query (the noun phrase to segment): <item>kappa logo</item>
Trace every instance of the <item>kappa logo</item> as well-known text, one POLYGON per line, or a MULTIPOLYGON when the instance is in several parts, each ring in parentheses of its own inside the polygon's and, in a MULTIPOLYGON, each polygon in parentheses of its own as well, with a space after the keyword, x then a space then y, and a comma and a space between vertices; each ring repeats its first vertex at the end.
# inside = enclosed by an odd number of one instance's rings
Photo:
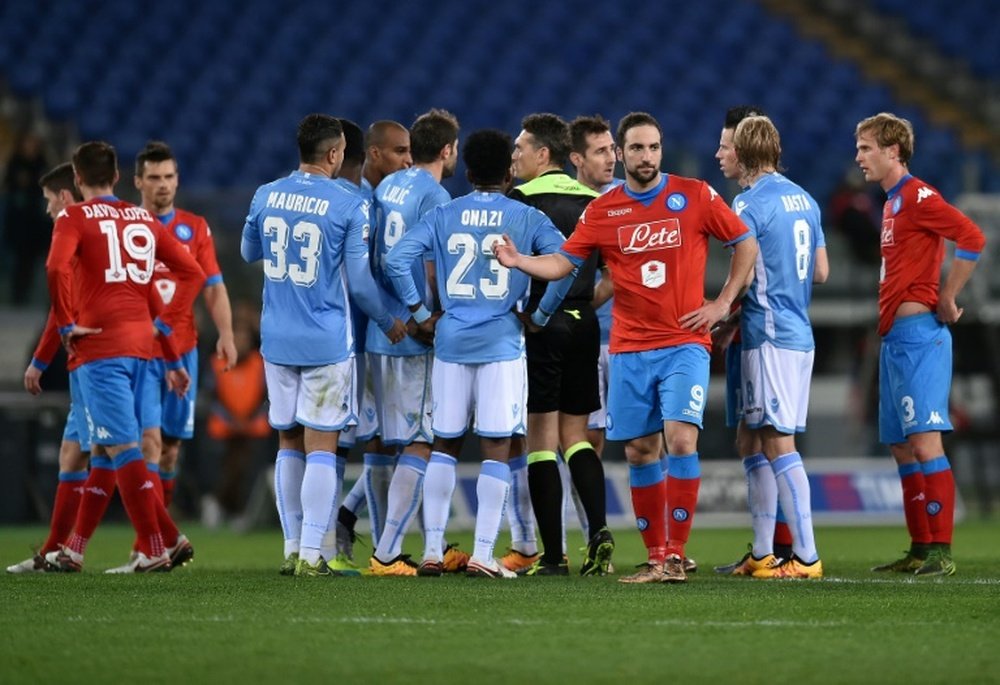
POLYGON ((610 217, 621 216, 629 214, 633 211, 633 207, 624 207, 622 208, 612 209, 607 211, 607 216, 610 217))
POLYGON ((911 498, 911 501, 924 501, 925 499, 925 495, 923 492, 919 493, 915 496, 911 498))
POLYGON ((155 486, 151 480, 147 480, 138 488, 141 490, 147 490, 154 489, 155 486))
POLYGON ((95 486, 87 487, 85 491, 98 496, 105 497, 109 497, 108 493, 102 488, 95 486))
POLYGON ((881 236, 881 245, 885 246, 888 245, 894 245, 894 219, 887 219, 883 221, 881 236))
POLYGON ((633 254, 681 247, 682 241, 680 223, 678 219, 673 218, 643 223, 618 227, 618 238, 621 251, 625 254, 633 254))
POLYGON ((109 430, 102 426, 98 426, 94 432, 95 436, 100 439, 107 439, 111 438, 111 434, 109 430))
POLYGON ((931 411, 930 416, 926 423, 927 425, 936 424, 943 424, 944 422, 939 412, 935 411, 931 411))
POLYGON ((918 204, 924 200, 936 194, 933 190, 925 186, 923 186, 917 190, 917 202, 918 204))

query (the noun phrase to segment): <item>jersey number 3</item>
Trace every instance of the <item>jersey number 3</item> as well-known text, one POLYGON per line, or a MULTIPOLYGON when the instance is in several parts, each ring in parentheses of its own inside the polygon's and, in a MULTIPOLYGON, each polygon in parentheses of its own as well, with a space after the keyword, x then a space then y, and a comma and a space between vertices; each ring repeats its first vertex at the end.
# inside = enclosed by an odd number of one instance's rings
POLYGON ((318 260, 322 247, 322 234, 318 225, 312 222, 300 221, 290 228, 286 221, 279 217, 269 216, 263 222, 263 235, 271 239, 270 246, 271 257, 264 260, 264 272, 266 277, 273 281, 282 281, 288 278, 297 286, 310 287, 317 281, 318 260), (298 257, 302 264, 288 263, 289 238, 299 244, 298 257))

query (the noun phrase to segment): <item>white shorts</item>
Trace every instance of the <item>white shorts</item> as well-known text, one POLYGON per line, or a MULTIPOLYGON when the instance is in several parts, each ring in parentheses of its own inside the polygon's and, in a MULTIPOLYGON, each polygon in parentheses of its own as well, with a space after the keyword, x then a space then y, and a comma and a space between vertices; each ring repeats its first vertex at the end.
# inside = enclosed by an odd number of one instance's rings
POLYGON ((471 418, 475 420, 475 431, 479 436, 501 438, 524 433, 527 396, 527 373, 524 355, 518 359, 478 364, 460 364, 434 359, 432 375, 433 410, 433 431, 435 435, 447 438, 459 437, 468 430, 471 418))
POLYGON ((433 443, 431 385, 432 353, 412 356, 390 356, 367 352, 367 365, 376 379, 378 404, 378 420, 383 444, 403 446, 416 442, 433 443))
POLYGON ((339 446, 348 448, 353 447, 357 444, 364 444, 376 436, 379 432, 379 423, 377 410, 378 400, 379 384, 377 375, 378 369, 367 363, 366 354, 360 354, 355 357, 356 388, 357 392, 357 422, 343 431, 338 442, 339 446))
POLYGON ((814 349, 808 352, 776 348, 770 343, 764 343, 759 349, 743 349, 741 369, 743 382, 744 420, 748 428, 758 428, 769 424, 784 435, 805 431, 814 354, 814 349))
POLYGON ((607 400, 609 381, 609 344, 601 344, 600 354, 598 361, 598 376, 599 392, 601 408, 591 413, 588 420, 588 430, 606 430, 607 400))
POLYGON ((270 404, 268 417, 271 426, 279 430, 287 430, 299 425, 322 431, 339 431, 356 422, 355 367, 353 358, 335 364, 313 367, 283 366, 265 361, 265 376, 270 404))

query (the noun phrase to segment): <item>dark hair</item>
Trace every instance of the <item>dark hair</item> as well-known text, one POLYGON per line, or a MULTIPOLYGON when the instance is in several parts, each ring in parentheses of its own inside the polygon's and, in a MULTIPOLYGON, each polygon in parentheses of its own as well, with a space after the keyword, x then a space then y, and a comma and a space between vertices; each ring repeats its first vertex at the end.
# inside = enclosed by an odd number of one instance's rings
POLYGON ((94 187, 104 187, 114 185, 118 169, 117 155, 113 146, 103 141, 89 141, 78 146, 72 156, 72 167, 83 185, 94 187))
POLYGON ((600 115, 592 116, 577 116, 569 125, 572 151, 576 152, 582 155, 586 153, 588 145, 587 138, 590 135, 601 134, 610 131, 610 123, 600 115))
POLYGON ((463 145, 463 160, 467 168, 469 179, 474 185, 498 185, 504 182, 510 169, 513 144, 511 137, 505 132, 494 129, 483 129, 472 133, 463 145))
POLYGON ((135 176, 143 177, 145 169, 143 165, 147 162, 156 163, 172 160, 176 161, 172 151, 167 143, 160 141, 148 141, 143 149, 136 155, 135 164, 135 176))
POLYGON ((571 148, 569 129, 567 122, 557 115, 549 113, 538 113, 526 116, 522 121, 522 128, 533 136, 536 148, 546 147, 549 151, 549 157, 552 164, 564 166, 568 160, 569 153, 571 148))
POLYGON ((63 190, 67 190, 71 192, 77 202, 82 201, 82 196, 76 187, 74 181, 74 171, 71 163, 66 162, 58 165, 41 176, 39 180, 39 186, 56 194, 63 190))
POLYGON ((618 124, 616 136, 616 144, 620 147, 624 147, 624 141, 627 131, 632 128, 644 125, 649 125, 655 127, 662 137, 662 130, 656 119, 651 115, 645 112, 631 112, 623 117, 618 124))
POLYGON ((766 116, 763 109, 754 105, 740 105, 729 108, 726 113, 725 120, 723 128, 728 129, 735 129, 738 124, 744 119, 751 116, 766 116))
POLYGON ((365 155, 364 134, 359 125, 348 119, 340 118, 339 121, 341 125, 345 141, 344 163, 351 165, 360 166, 364 163, 365 155))
POLYGON ((417 117, 410 129, 411 155, 414 163, 430 163, 438 158, 442 148, 455 142, 459 132, 459 124, 457 118, 448 111, 435 108, 417 117))
POLYGON ((370 125, 365 135, 364 144, 366 151, 370 146, 381 147, 387 131, 394 128, 409 132, 407 128, 398 122, 390 120, 379 120, 370 125))
POLYGON ((330 148, 335 140, 343 136, 343 129, 340 122, 337 118, 326 114, 315 113, 308 115, 302 119, 298 126, 297 133, 300 161, 304 163, 318 163, 330 148))

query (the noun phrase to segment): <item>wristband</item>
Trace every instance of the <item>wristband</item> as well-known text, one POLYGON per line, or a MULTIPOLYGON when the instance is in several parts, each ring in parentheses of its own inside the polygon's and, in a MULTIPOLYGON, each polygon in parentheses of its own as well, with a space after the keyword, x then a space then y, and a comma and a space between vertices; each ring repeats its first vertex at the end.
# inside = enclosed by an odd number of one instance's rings
POLYGON ((425 305, 421 304, 419 308, 414 312, 410 313, 412 317, 417 324, 420 324, 428 320, 431 316, 431 312, 427 309, 425 305))
POLYGON ((552 315, 546 313, 540 308, 531 313, 530 320, 537 326, 544 328, 552 315))

